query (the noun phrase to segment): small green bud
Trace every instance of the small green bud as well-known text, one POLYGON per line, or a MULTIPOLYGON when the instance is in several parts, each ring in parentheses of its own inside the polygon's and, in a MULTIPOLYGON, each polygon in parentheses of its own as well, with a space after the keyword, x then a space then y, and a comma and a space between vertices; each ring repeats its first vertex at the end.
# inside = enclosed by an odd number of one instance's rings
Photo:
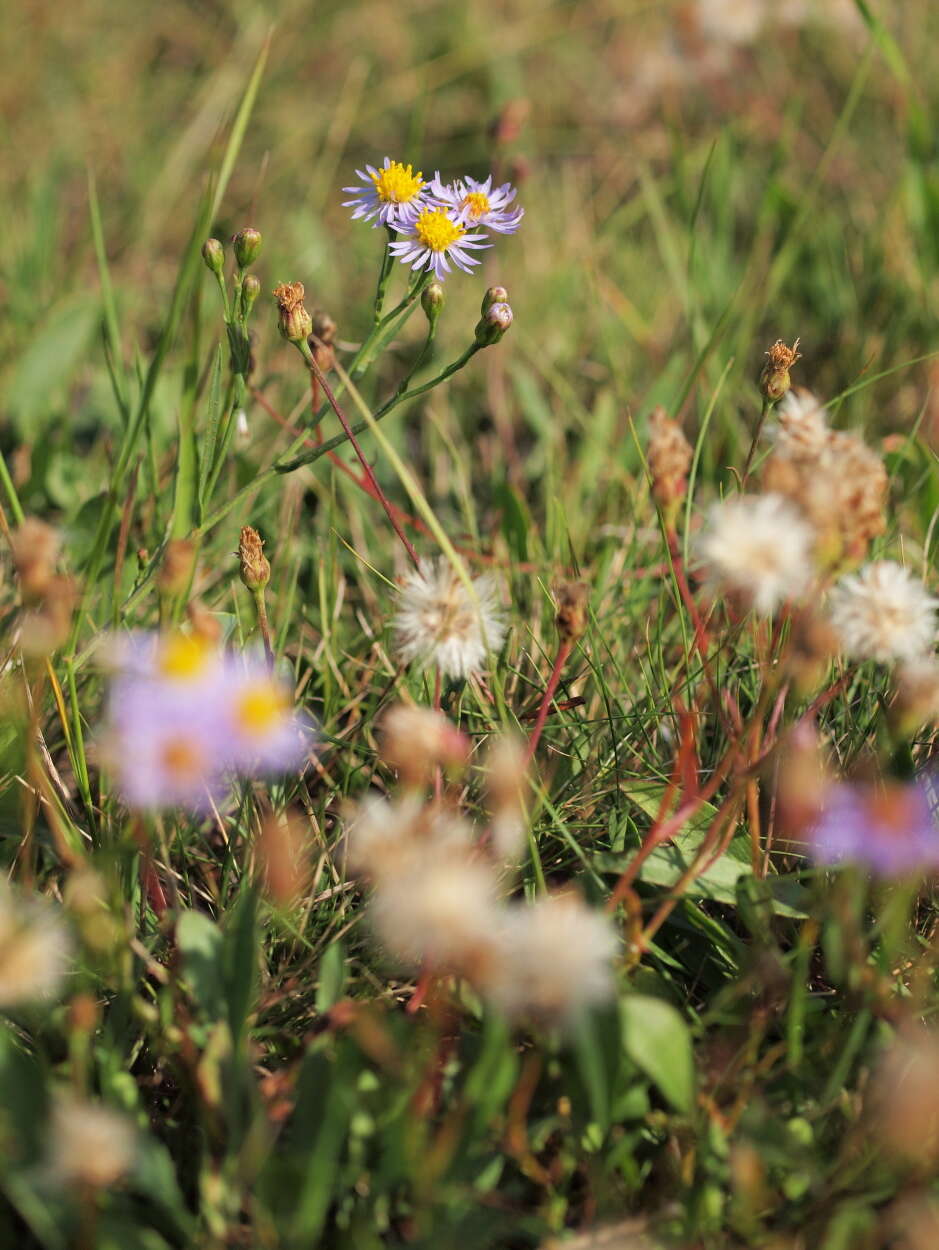
POLYGON ((217 238, 208 238, 202 246, 202 255, 204 262, 209 270, 217 275, 221 275, 224 265, 224 247, 217 238))
POLYGON ((508 298, 508 293, 505 287, 499 286, 493 286, 488 289, 484 295, 481 306, 481 312, 484 316, 491 306, 498 303, 507 304, 508 298))
POLYGON ((259 231, 250 227, 240 230, 233 238, 234 250, 237 263, 242 270, 248 268, 256 260, 260 253, 262 245, 262 237, 259 231))
POLYGON ((423 310, 431 324, 435 323, 445 303, 445 291, 442 283, 435 281, 429 284, 423 291, 421 295, 421 303, 423 310))
POLYGON ((303 283, 298 282, 279 285, 273 293, 278 305, 279 317, 278 322, 281 333, 290 342, 300 342, 308 337, 312 330, 312 320, 303 303, 305 293, 303 283))
POLYGON ((243 318, 247 319, 260 292, 260 283, 256 276, 248 273, 243 280, 241 288, 241 308, 243 318))
POLYGON ((510 327, 513 320, 513 313, 509 304, 504 302, 498 302, 490 305, 475 327, 475 341, 482 346, 488 346, 499 342, 510 327))

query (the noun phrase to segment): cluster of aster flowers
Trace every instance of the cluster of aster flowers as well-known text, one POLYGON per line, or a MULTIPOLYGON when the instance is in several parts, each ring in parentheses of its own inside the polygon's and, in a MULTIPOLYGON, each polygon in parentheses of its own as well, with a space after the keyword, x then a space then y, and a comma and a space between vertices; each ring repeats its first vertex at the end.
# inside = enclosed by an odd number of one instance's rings
POLYGON ((448 800, 427 798, 428 781, 435 769, 460 770, 469 758, 470 742, 440 712, 415 707, 393 709, 385 719, 382 754, 388 764, 398 762, 401 789, 390 798, 373 795, 359 802, 349 814, 345 840, 346 867, 373 887, 368 910, 371 928, 386 953, 400 966, 432 977, 461 976, 507 1017, 550 1025, 569 1025, 581 1012, 605 999, 612 991, 611 962, 618 946, 610 919, 588 906, 572 891, 549 894, 532 903, 504 900, 527 839, 525 754, 513 740, 496 740, 483 769, 491 821, 482 835, 448 800))
POLYGON ((283 772, 299 767, 310 750, 310 728, 294 708, 290 692, 259 653, 233 654, 196 634, 146 634, 133 635, 115 647, 116 670, 110 685, 107 720, 101 743, 105 759, 115 774, 118 789, 128 805, 141 810, 177 805, 203 811, 224 792, 232 773, 253 775, 283 772))
POLYGON ((493 187, 492 175, 481 181, 466 176, 445 184, 438 173, 426 181, 421 172, 385 156, 383 165, 356 171, 361 184, 343 189, 354 197, 343 204, 353 209, 352 218, 371 222, 374 228, 383 225, 394 235, 389 244, 389 253, 415 271, 426 270, 442 281, 453 265, 468 273, 481 262, 472 252, 491 246, 486 231, 501 234, 515 233, 525 210, 515 205, 516 190, 508 183, 493 187))

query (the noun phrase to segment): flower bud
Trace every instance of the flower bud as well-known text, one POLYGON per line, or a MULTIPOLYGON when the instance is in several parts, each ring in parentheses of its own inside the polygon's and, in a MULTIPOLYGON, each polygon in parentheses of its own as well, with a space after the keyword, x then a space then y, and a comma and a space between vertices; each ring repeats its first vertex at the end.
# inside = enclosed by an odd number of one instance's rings
POLYGON ((766 353, 767 361, 762 371, 759 382, 760 391, 768 403, 775 403, 783 397, 791 387, 789 369, 801 356, 798 351, 799 339, 797 338, 791 348, 785 345, 781 340, 777 340, 766 353))
POLYGON ((270 565, 263 553, 263 542, 256 530, 245 525, 241 530, 238 552, 240 563, 240 577, 245 587, 252 591, 263 589, 269 583, 271 572, 270 565))
POLYGON ((210 238, 203 243, 202 254, 204 262, 209 270, 217 275, 221 275, 224 265, 224 251, 223 246, 219 240, 214 238, 210 238))
POLYGON ((423 310, 432 326, 436 321, 445 303, 445 291, 442 283, 435 281, 429 284, 423 291, 421 295, 421 303, 423 310))
POLYGON ((507 303, 508 299, 508 293, 505 287, 499 286, 493 286, 488 289, 484 295, 481 305, 481 314, 485 315, 491 306, 497 303, 507 303))
POLYGON ((330 346, 334 342, 337 330, 336 323, 326 310, 318 309, 312 313, 312 333, 323 345, 330 346))
POLYGON ((299 342, 308 337, 312 329, 312 320, 303 303, 305 293, 303 283, 280 284, 273 293, 278 305, 279 317, 279 326, 281 333, 288 341, 299 342))
POLYGON ((647 460, 652 480, 652 494, 663 511, 670 527, 674 525, 676 511, 687 491, 687 476, 693 457, 693 450, 677 422, 669 418, 664 408, 657 406, 649 416, 649 437, 647 447, 647 460))
POLYGON ((475 329, 475 341, 484 347, 499 342, 511 325, 513 320, 513 313, 511 307, 507 303, 501 302, 492 304, 480 319, 475 329))
POLYGON ((247 319, 260 292, 260 283, 256 276, 248 273, 243 280, 241 288, 241 309, 243 318, 247 319))
POLYGON ((262 245, 262 237, 259 231, 250 227, 241 230, 233 237, 233 241, 236 260, 239 268, 246 269, 256 260, 260 253, 262 245))
POLYGON ((572 643, 582 637, 587 628, 587 607, 589 588, 585 582, 563 582, 556 587, 554 593, 557 606, 556 623, 562 641, 572 643))
POLYGON ((175 539, 168 542, 157 581, 160 592, 174 596, 186 593, 193 577, 196 557, 196 546, 190 539, 175 539))

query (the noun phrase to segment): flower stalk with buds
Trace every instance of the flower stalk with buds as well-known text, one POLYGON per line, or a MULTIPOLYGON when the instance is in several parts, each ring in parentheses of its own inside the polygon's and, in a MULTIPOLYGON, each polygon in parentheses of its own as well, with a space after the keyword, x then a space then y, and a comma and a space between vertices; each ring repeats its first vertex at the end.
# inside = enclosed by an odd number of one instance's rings
POLYGON ((263 541, 257 531, 251 527, 247 526, 241 528, 238 552, 240 566, 239 571, 241 581, 251 594, 255 605, 258 623, 269 667, 273 670, 275 661, 270 627, 266 609, 265 590, 271 575, 270 563, 263 553, 263 541))

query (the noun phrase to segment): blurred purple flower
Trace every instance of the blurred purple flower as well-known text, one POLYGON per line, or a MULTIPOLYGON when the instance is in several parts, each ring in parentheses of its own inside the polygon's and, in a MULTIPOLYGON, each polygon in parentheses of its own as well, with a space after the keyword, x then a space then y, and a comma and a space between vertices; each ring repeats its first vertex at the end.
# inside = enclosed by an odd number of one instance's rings
POLYGON ((813 857, 822 864, 851 861, 865 865, 878 876, 893 877, 939 868, 939 824, 932 811, 926 789, 918 782, 909 784, 889 783, 882 785, 840 783, 831 787, 818 820, 809 834, 813 857))

